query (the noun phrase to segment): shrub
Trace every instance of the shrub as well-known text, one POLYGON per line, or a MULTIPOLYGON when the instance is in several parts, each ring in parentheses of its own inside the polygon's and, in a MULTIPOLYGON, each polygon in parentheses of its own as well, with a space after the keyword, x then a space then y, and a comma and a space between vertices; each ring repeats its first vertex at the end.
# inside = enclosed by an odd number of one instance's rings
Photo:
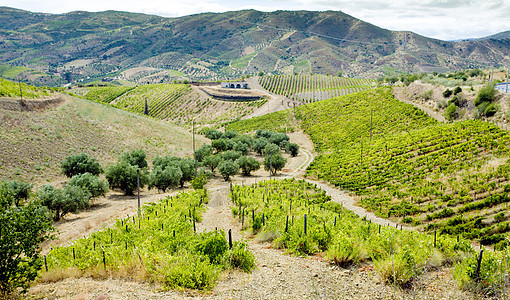
POLYGON ((86 173, 90 173, 94 175, 97 175, 103 172, 103 170, 99 163, 93 158, 89 157, 86 153, 82 153, 78 155, 69 155, 62 161, 61 165, 62 173, 66 176, 70 178, 76 175, 86 173))
MULTIPOLYGON (((111 188, 117 188, 124 192, 127 195, 132 195, 137 187, 137 167, 129 164, 125 161, 122 161, 109 167, 105 172, 105 176, 111 188)), ((141 171, 140 174, 140 188, 144 187, 148 180, 147 175, 141 171)))
POLYGON ((254 254, 250 252, 246 243, 242 242, 234 242, 232 249, 228 253, 228 257, 229 265, 233 268, 237 268, 249 273, 254 269, 255 265, 255 259, 254 254))
POLYGON ((287 162, 287 159, 285 158, 280 154, 275 154, 273 155, 265 156, 264 161, 264 169, 269 172, 271 168, 271 175, 276 175, 278 171, 282 170, 285 166, 287 162))
POLYGON ((108 192, 109 188, 108 183, 104 181, 102 181, 99 177, 94 175, 90 173, 83 173, 85 174, 74 175, 71 179, 67 184, 69 186, 75 186, 81 189, 90 193, 91 197, 95 197, 104 196, 108 192))
POLYGON ((444 115, 447 120, 451 121, 455 119, 457 115, 457 107, 456 105, 452 103, 446 108, 445 113, 444 115))
POLYGON ((498 110, 497 106, 493 103, 492 103, 487 106, 487 107, 484 111, 485 116, 490 117, 495 115, 498 110))
POLYGON ((484 102, 491 102, 495 100, 495 97, 497 92, 493 83, 487 83, 479 90, 477 95, 474 101, 474 105, 477 106, 484 102))
POLYGON ((423 100, 430 100, 433 94, 433 91, 431 90, 427 90, 423 92, 421 96, 423 100))
POLYGON ((243 175, 248 176, 249 176, 252 171, 255 171, 259 169, 261 164, 254 158, 245 156, 242 156, 236 160, 237 165, 238 164, 242 171, 243 175))
POLYGON ((195 163, 193 159, 185 158, 181 158, 179 161, 179 166, 182 173, 182 178, 181 176, 180 183, 181 187, 183 187, 185 182, 187 181, 191 181, 194 177, 195 173, 195 163))
POLYGON ((218 169, 220 173, 227 182, 230 178, 230 176, 236 175, 239 171, 239 166, 234 162, 230 160, 225 160, 219 163, 218 169))
POLYGON ((203 254, 207 256, 212 264, 221 264, 223 256, 227 252, 228 248, 228 243, 226 239, 223 231, 213 231, 202 234, 202 238, 197 246, 197 250, 203 254))
POLYGON ((136 166, 141 169, 146 169, 148 166, 146 159, 146 154, 143 150, 139 149, 141 150, 133 150, 130 152, 124 152, 121 156, 119 160, 122 162, 125 162, 132 166, 136 166))
POLYGON ((339 266, 344 268, 349 266, 353 264, 356 264, 364 260, 362 247, 359 243, 359 241, 355 241, 349 238, 344 235, 339 235, 336 239, 331 245, 327 251, 327 256, 330 261, 339 266))
POLYGON ((287 153, 291 153, 289 154, 293 157, 297 156, 299 152, 299 148, 301 147, 295 143, 288 143, 285 149, 287 153))
POLYGON ((462 92, 462 88, 458 86, 453 90, 453 94, 456 95, 462 92))
POLYGON ((91 195, 87 192, 76 186, 67 186, 63 189, 58 189, 50 185, 46 185, 37 193, 41 204, 54 212, 54 220, 58 221, 68 213, 76 213, 80 210, 88 207, 89 203, 88 201, 91 195))
POLYGON ((208 177, 205 173, 201 173, 191 181, 191 186, 196 190, 200 189, 204 189, 204 188, 208 181, 208 177))
POLYGON ((449 98, 452 94, 453 93, 450 89, 446 89, 443 93, 443 97, 445 98, 449 98))
MULTIPOLYGON (((23 294, 28 288, 30 283, 37 277, 38 273, 42 266, 42 261, 40 255, 40 244, 49 239, 52 229, 51 218, 49 218, 47 209, 36 202, 32 202, 24 206, 18 206, 13 208, 7 207, 0 207, 0 223, 2 228, 0 236, 0 298, 6 298, 18 288, 21 288, 23 294)), ((4 202, 1 198, 0 202, 4 202)))

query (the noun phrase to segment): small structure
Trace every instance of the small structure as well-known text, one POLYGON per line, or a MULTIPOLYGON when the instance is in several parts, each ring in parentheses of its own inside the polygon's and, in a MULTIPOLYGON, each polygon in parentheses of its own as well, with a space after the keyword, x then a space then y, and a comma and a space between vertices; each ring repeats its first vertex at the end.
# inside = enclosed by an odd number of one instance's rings
POLYGON ((242 89, 248 89, 250 88, 248 83, 246 82, 222 82, 221 85, 222 88, 242 89))

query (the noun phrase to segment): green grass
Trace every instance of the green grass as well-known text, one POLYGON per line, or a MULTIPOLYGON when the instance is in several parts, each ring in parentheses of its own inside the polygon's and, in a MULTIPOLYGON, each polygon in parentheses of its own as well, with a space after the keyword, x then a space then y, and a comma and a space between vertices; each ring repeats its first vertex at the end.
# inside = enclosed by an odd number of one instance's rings
POLYGON ((77 240, 70 246, 53 249, 47 256, 48 268, 48 276, 54 277, 53 273, 69 274, 78 272, 82 276, 96 275, 133 278, 142 281, 161 282, 166 288, 208 290, 214 286, 221 272, 226 269, 241 268, 248 272, 254 268, 254 257, 242 242, 236 242, 230 250, 223 231, 194 234, 194 224, 200 222, 207 198, 203 190, 181 193, 177 196, 165 199, 158 203, 144 206, 141 219, 128 217, 117 221, 113 227, 94 233, 89 237, 77 240))

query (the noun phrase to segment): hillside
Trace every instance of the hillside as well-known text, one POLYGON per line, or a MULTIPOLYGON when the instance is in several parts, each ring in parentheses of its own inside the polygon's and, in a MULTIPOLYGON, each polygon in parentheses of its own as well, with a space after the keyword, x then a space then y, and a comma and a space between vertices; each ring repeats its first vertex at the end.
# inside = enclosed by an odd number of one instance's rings
POLYGON ((21 112, 4 110, 0 109, 0 168, 0 180, 18 178, 33 182, 43 183, 60 177, 60 163, 67 155, 84 152, 95 157, 103 164, 113 163, 123 151, 134 149, 144 149, 147 153, 149 160, 158 155, 171 154, 184 156, 192 153, 192 137, 190 133, 174 125, 165 123, 91 101, 68 96, 66 102, 59 107, 41 112, 21 112))
POLYGON ((185 84, 153 84, 134 87, 110 86, 108 87, 90 87, 74 89, 69 92, 88 99, 113 105, 113 106, 143 115, 145 112, 145 101, 147 101, 147 115, 158 119, 167 120, 184 127, 191 127, 193 119, 197 125, 208 125, 217 126, 222 123, 233 121, 251 113, 265 103, 265 100, 240 102, 232 101, 224 101, 213 99, 202 93, 195 87, 185 84))
MULTIPOLYGON (((111 11, 93 13, 80 11, 57 15, 36 13, 3 7, 0 10, 0 63, 37 70, 44 73, 38 77, 47 79, 54 75, 61 79, 53 79, 54 83, 97 80, 107 76, 116 78, 133 80, 139 83, 153 83, 170 82, 184 76, 194 80, 203 79, 236 78, 243 74, 252 74, 260 72, 282 74, 305 73, 336 74, 340 72, 348 76, 374 76, 399 72, 444 71, 472 67, 497 66, 508 63, 510 48, 509 39, 491 39, 471 41, 449 42, 432 39, 409 32, 396 32, 383 29, 357 19, 338 11, 315 12, 311 11, 286 11, 264 12, 249 10, 221 13, 206 13, 176 18, 165 18, 157 16, 111 11)), ((18 68, 11 75, 38 82, 22 69, 18 68)))

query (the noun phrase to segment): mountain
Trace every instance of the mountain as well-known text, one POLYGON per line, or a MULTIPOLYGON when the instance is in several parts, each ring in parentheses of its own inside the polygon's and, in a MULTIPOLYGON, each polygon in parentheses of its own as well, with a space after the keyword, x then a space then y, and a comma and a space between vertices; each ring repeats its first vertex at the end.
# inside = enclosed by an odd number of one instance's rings
POLYGON ((479 39, 482 40, 490 40, 488 39, 497 40, 510 40, 510 30, 508 31, 507 31, 499 33, 486 37, 479 39))
POLYGON ((236 78, 244 74, 267 73, 300 73, 304 72, 337 74, 341 72, 348 76, 375 76, 397 72, 446 71, 466 68, 496 66, 510 62, 510 41, 503 39, 451 42, 432 39, 410 32, 389 31, 365 22, 338 11, 286 11, 264 12, 249 10, 220 13, 205 13, 176 18, 167 18, 144 14, 110 11, 92 13, 79 11, 62 14, 50 14, 36 13, 0 6, 0 62, 12 66, 23 66, 21 77, 36 82, 49 75, 60 78, 58 83, 93 80, 108 76, 142 83, 171 81, 177 78, 206 79, 236 78))

